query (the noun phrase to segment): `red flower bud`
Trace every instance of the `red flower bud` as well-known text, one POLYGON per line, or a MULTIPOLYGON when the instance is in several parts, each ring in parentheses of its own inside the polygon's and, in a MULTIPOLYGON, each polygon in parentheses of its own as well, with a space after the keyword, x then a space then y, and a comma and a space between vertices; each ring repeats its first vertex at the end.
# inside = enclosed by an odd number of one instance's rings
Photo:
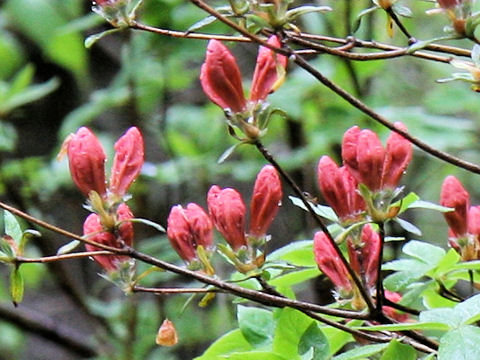
POLYGON ((470 204, 469 194, 465 189, 457 178, 453 176, 448 176, 443 182, 441 191, 440 200, 441 205, 444 206, 454 208, 454 211, 442 213, 444 216, 450 228, 455 236, 458 237, 465 235, 467 232, 468 211, 470 204))
POLYGON ((215 226, 225 239, 235 251, 242 247, 247 245, 245 233, 245 219, 246 207, 240 194, 235 190, 231 188, 222 189, 215 185, 210 188, 207 196, 207 200, 209 212, 215 226))
MULTIPOLYGON (((385 159, 382 177, 382 188, 386 187, 395 188, 398 184, 401 178, 412 158, 413 152, 412 146, 410 142, 402 136, 393 131, 387 140, 385 159)), ((402 130, 407 130, 404 124, 400 122, 395 122, 395 127, 402 130)))
POLYGON ((201 68, 200 82, 204 91, 212 102, 224 109, 229 109, 235 113, 244 111, 246 104, 246 100, 244 96, 241 74, 235 59, 227 47, 217 40, 210 40, 208 44, 205 62, 201 68))
POLYGON ((445 9, 450 9, 455 7, 461 3, 463 1, 461 0, 437 0, 439 6, 445 9))
POLYGON ((468 212, 468 233, 474 235, 480 235, 480 206, 471 206, 468 212))
POLYGON ((90 191, 95 191, 102 196, 106 193, 105 174, 105 170, 104 166, 106 158, 103 148, 96 136, 86 127, 82 127, 66 141, 67 151, 71 176, 75 184, 87 197, 90 191))
POLYGON ((132 183, 138 176, 144 163, 144 147, 142 135, 137 127, 131 127, 115 144, 115 155, 110 178, 109 189, 111 193, 121 196, 125 194, 132 183))
POLYGON ((360 179, 360 176, 358 168, 359 167, 357 158, 358 146, 358 141, 361 130, 358 126, 353 126, 347 130, 344 134, 342 142, 342 158, 344 163, 357 181, 360 179))
POLYGON ((356 216, 365 209, 365 204, 362 197, 357 190, 357 182, 346 167, 338 167, 336 163, 328 156, 324 156, 319 160, 317 175, 318 183, 324 198, 328 205, 332 207, 341 220, 345 220, 356 216))
MULTIPOLYGON (((392 319, 396 320, 398 322, 405 322, 409 319, 407 318, 409 317, 407 313, 402 313, 397 310, 394 308, 387 306, 383 306, 382 309, 385 315, 392 319)), ((385 298, 395 303, 397 303, 401 301, 402 297, 399 293, 388 291, 390 290, 384 290, 385 298)))
MULTIPOLYGON (((274 91, 273 87, 279 78, 277 66, 278 67, 285 69, 287 65, 288 60, 286 56, 278 54, 266 47, 260 46, 253 78, 250 95, 250 100, 255 101, 260 101, 265 99, 268 95, 270 93, 274 91)), ((273 35, 268 39, 268 43, 273 46, 278 48, 282 46, 277 36, 273 35)))
POLYGON ((358 275, 364 274, 366 283, 370 287, 374 286, 378 277, 378 268, 379 256, 381 248, 381 240, 379 234, 375 232, 371 226, 367 224, 363 227, 361 236, 362 242, 359 246, 355 245, 350 238, 347 243, 348 247, 348 252, 351 266, 358 275))
POLYGON ((188 262, 197 259, 196 249, 200 245, 207 249, 211 247, 213 243, 213 232, 212 234, 213 224, 209 217, 203 209, 198 205, 194 203, 190 203, 184 208, 180 205, 173 206, 167 221, 167 235, 173 248, 174 248, 181 258, 188 262))
POLYGON ((381 182, 383 169, 383 165, 385 157, 385 151, 379 138, 376 133, 368 129, 364 129, 360 133, 358 140, 357 157, 358 165, 358 169, 360 177, 357 181, 366 185, 371 191, 381 190, 381 182))
MULTIPOLYGON (((114 231, 107 231, 102 224, 100 216, 95 213, 90 214, 84 222, 83 231, 84 235, 90 240, 100 244, 106 245, 111 247, 122 248, 124 244, 128 246, 131 246, 133 242, 133 225, 129 220, 134 217, 126 204, 120 204, 117 210, 117 223, 119 223, 118 228, 114 231)), ((115 255, 99 255, 93 257, 106 271, 113 271, 118 268, 118 264, 128 260, 128 257, 115 255)), ((98 251, 103 249, 93 245, 87 244, 85 246, 88 251, 98 251)))
POLYGON ((322 232, 317 232, 314 236, 314 245, 313 245, 315 260, 320 270, 327 276, 328 276, 333 283, 340 291, 351 292, 352 286, 348 272, 335 249, 331 244, 326 234, 322 232))
POLYGON ((259 238, 264 237, 270 225, 278 211, 282 197, 283 196, 281 182, 277 172, 274 167, 270 165, 265 165, 257 176, 250 205, 250 222, 249 235, 259 238))

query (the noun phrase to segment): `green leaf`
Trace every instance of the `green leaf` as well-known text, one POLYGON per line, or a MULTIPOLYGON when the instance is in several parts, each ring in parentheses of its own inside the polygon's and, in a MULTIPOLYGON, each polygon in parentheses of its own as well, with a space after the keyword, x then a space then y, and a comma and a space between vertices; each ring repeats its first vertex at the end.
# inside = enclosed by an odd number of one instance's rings
POLYGON ((420 200, 418 200, 414 202, 407 208, 411 209, 416 208, 421 209, 432 210, 445 213, 445 212, 449 212, 453 210, 452 208, 446 207, 430 202, 421 200, 420 200))
POLYGON ((16 74, 10 85, 10 87, 5 97, 8 98, 15 94, 19 93, 27 87, 32 82, 35 70, 33 64, 28 64, 16 74))
POLYGON ((237 308, 237 317, 240 330, 247 341, 255 348, 267 348, 272 344, 275 327, 275 324, 272 312, 270 311, 254 307, 248 307, 239 305, 237 308))
POLYGON ((354 23, 352 27, 352 32, 355 33, 358 29, 360 26, 362 18, 366 15, 380 8, 378 6, 374 6, 369 8, 368 8, 361 11, 356 18, 354 23))
MULTIPOLYGON (((331 354, 335 354, 337 352, 342 348, 348 343, 354 341, 354 339, 352 335, 344 331, 328 326, 322 326, 322 330, 328 340, 330 350, 331 354)), ((359 325, 363 322, 359 320, 355 320, 350 323, 353 327, 359 325)))
POLYGON ((444 273, 452 270, 453 266, 457 264, 460 260, 460 256, 457 251, 453 249, 449 249, 445 256, 437 263, 435 271, 438 274, 444 273))
POLYGON ((4 210, 4 219, 5 233, 15 240, 15 242, 19 243, 22 237, 23 233, 21 229, 20 225, 17 220, 13 214, 6 210, 4 210))
POLYGON ((41 233, 38 231, 30 229, 28 229, 23 232, 21 239, 19 243, 18 250, 19 254, 22 255, 24 254, 25 247, 28 241, 33 238, 36 237, 41 237, 41 233))
POLYGON ((432 245, 428 243, 415 240, 412 240, 403 246, 402 251, 406 254, 418 259, 424 262, 432 265, 436 265, 446 254, 445 250, 437 246, 432 245))
POLYGON ((411 345, 403 344, 397 340, 392 340, 380 359, 381 360, 417 360, 417 355, 416 351, 411 345))
POLYGON ((316 266, 313 254, 313 240, 304 240, 292 242, 287 245, 280 248, 268 255, 267 260, 283 260, 291 264, 298 266, 316 266))
POLYGON ((13 258, 15 257, 15 251, 12 247, 12 245, 4 238, 6 237, 0 237, 0 252, 6 256, 6 257, 13 258))
POLYGON ((273 343, 273 351, 282 355, 292 360, 298 353, 300 339, 304 333, 313 321, 311 318, 297 310, 289 308, 284 308, 279 311, 279 316, 277 317, 277 321, 273 343))
POLYGON ((399 214, 400 214, 409 209, 412 204, 420 199, 418 195, 415 192, 411 192, 408 194, 400 200, 395 202, 390 206, 396 207, 400 206, 399 214))
POLYGON ((12 301, 16 307, 21 301, 22 301, 24 293, 24 283, 23 278, 20 272, 18 267, 14 267, 11 273, 10 274, 10 293, 12 301))
POLYGON ((270 283, 271 285, 276 287, 281 286, 285 287, 285 286, 289 287, 294 285, 319 276, 321 273, 316 266, 313 268, 305 269, 301 270, 288 272, 284 274, 278 276, 271 280, 270 283))
POLYGON ((226 355, 235 352, 243 352, 251 350, 252 348, 251 346, 244 337, 239 329, 235 329, 224 335, 217 340, 206 350, 202 356, 195 358, 195 360, 210 360, 217 359, 221 355, 226 355))
POLYGON ((402 272, 397 272, 390 275, 385 278, 384 283, 385 287, 390 290, 397 292, 402 291, 409 285, 414 282, 418 279, 424 275, 416 272, 404 271, 400 271, 402 272))
POLYGON ((411 223, 405 220, 404 220, 397 217, 393 219, 396 222, 405 230, 409 232, 418 236, 421 236, 422 234, 420 229, 411 223))
POLYGON ((419 316, 419 322, 425 322, 442 323, 447 325, 451 328, 454 328, 460 325, 461 321, 453 308, 437 308, 433 309, 427 310, 421 312, 419 316))
POLYGON ((457 317, 458 317, 462 324, 467 324, 471 323, 477 319, 480 314, 480 294, 471 297, 455 306, 454 310, 457 317))
POLYGON ((323 360, 328 359, 330 354, 330 350, 329 343, 327 338, 321 329, 316 322, 312 322, 308 328, 304 332, 298 344, 298 355, 304 355, 309 351, 313 350, 313 356, 310 358, 313 360, 323 360))
POLYGON ((401 5, 398 4, 398 3, 394 3, 396 4, 393 4, 392 9, 393 10, 395 14, 405 17, 409 17, 408 18, 412 16, 412 11, 408 7, 401 5))
MULTIPOLYGON (((327 206, 316 204, 314 204, 310 202, 310 204, 316 214, 329 220, 333 222, 338 222, 338 218, 333 209, 327 206)), ((289 196, 289 198, 295 206, 297 206, 307 211, 307 208, 301 199, 293 196, 289 196)))
POLYGON ((213 16, 209 16, 197 22, 192 25, 187 29, 187 33, 193 32, 199 30, 204 27, 211 24, 217 20, 217 18, 213 16))
POLYGON ((292 360, 292 359, 284 357, 278 354, 272 352, 256 351, 248 351, 250 352, 234 353, 224 358, 230 360, 283 360, 292 360))
POLYGON ((56 255, 61 255, 69 253, 79 246, 82 243, 78 240, 74 240, 60 247, 57 252, 56 255))
POLYGON ((448 332, 440 339, 440 343, 438 355, 438 360, 467 360, 480 359, 480 329, 477 327, 466 325, 448 332))
POLYGON ((327 12, 332 10, 333 9, 328 6, 319 6, 303 5, 305 6, 300 6, 290 10, 286 12, 286 16, 289 22, 293 20, 297 17, 308 13, 317 12, 327 12))
POLYGON ((120 31, 124 29, 121 28, 113 28, 115 29, 110 29, 99 33, 88 36, 85 40, 84 43, 85 48, 89 49, 98 41, 104 37, 109 35, 120 31))
POLYGON ((167 231, 161 225, 150 220, 141 218, 135 218, 127 221, 134 223, 141 223, 148 226, 152 227, 160 232, 166 233, 165 232, 167 231))
POLYGON ((333 360, 349 360, 364 359, 369 356, 376 354, 384 350, 384 349, 390 344, 387 343, 383 344, 367 345, 365 346, 357 347, 344 353, 334 357, 333 360))

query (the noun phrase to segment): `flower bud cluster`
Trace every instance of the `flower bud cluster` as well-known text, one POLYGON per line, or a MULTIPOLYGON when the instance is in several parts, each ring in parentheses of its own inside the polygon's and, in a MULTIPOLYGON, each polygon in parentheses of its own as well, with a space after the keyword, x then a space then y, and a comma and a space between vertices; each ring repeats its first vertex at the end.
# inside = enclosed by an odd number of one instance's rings
MULTIPOLYGON (((230 124, 241 129, 248 139, 255 139, 260 136, 266 125, 260 118, 266 107, 264 103, 268 95, 279 87, 283 81, 288 60, 284 55, 277 54, 269 48, 261 46, 258 53, 249 99, 245 98, 240 70, 234 57, 227 47, 217 40, 212 40, 208 43, 205 61, 201 68, 200 81, 203 89, 210 100, 222 108, 227 115, 230 124)), ((268 43, 274 47, 281 47, 278 37, 274 35, 268 39, 268 43)))
POLYGON ((222 189, 216 185, 211 187, 207 196, 208 214, 199 206, 195 204, 189 204, 185 209, 178 205, 173 207, 169 215, 167 235, 173 247, 181 257, 194 269, 198 269, 200 264, 208 268, 208 258, 213 249, 213 240, 212 233, 214 225, 230 246, 230 249, 222 247, 224 253, 236 266, 239 270, 244 272, 262 265, 264 260, 264 254, 257 255, 255 251, 267 241, 267 231, 278 211, 282 197, 281 182, 275 169, 267 164, 258 174, 255 183, 250 208, 250 221, 248 229, 246 225, 246 207, 240 193, 231 187, 222 189), (246 258, 250 266, 244 263, 246 258), (207 256, 202 256, 204 251, 207 256))
MULTIPOLYGON (((83 231, 84 235, 88 240, 111 247, 120 248, 133 245, 133 226, 131 222, 133 215, 131 211, 124 201, 128 189, 138 176, 144 163, 144 148, 142 135, 136 127, 130 128, 115 144, 115 154, 108 185, 106 181, 105 167, 106 157, 104 150, 97 137, 87 127, 82 127, 74 134, 70 135, 64 143, 64 148, 67 152, 71 176, 74 182, 81 192, 88 197, 92 212, 85 221, 83 231)), ((93 258, 106 270, 113 271, 118 269, 120 263, 128 259, 121 256, 100 255, 93 258)), ((86 248, 90 251, 102 250, 100 248, 87 243, 86 248)))
POLYGON ((462 260, 467 261, 480 259, 480 206, 470 206, 470 195, 457 178, 453 176, 448 176, 443 183, 440 196, 440 202, 442 206, 453 208, 453 211, 445 212, 444 216, 449 228, 449 244, 460 253, 462 260))

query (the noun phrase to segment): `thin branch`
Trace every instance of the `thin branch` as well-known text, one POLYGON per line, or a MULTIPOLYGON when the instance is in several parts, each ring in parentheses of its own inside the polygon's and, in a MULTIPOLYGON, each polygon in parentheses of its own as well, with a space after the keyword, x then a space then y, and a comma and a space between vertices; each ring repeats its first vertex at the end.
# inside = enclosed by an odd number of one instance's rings
POLYGON ((377 224, 379 228, 380 246, 380 250, 378 256, 377 272, 376 291, 376 310, 379 314, 383 312, 383 302, 385 295, 383 286, 382 269, 383 256, 385 241, 385 227, 383 222, 377 224))
POLYGON ((394 302, 385 297, 384 296, 383 302, 385 306, 388 306, 401 311, 407 313, 417 316, 420 315, 420 311, 394 302))
POLYGON ((294 62, 312 75, 323 84, 338 95, 348 102, 353 106, 379 123, 391 130, 399 134, 425 152, 446 162, 476 174, 480 174, 480 166, 458 158, 430 146, 422 141, 418 138, 413 136, 407 132, 397 128, 391 122, 381 115, 376 112, 361 101, 334 83, 313 67, 301 56, 297 54, 294 58, 294 62))
POLYGON ((224 292, 220 289, 212 288, 150 288, 138 286, 133 286, 131 289, 132 292, 142 292, 158 294, 196 294, 215 293, 224 292))
POLYGON ((408 38, 409 43, 413 43, 416 41, 415 38, 413 38, 400 20, 397 15, 393 10, 392 7, 390 7, 386 9, 385 10, 399 28, 404 35, 408 38))
POLYGON ((27 263, 45 263, 63 260, 77 259, 81 258, 90 257, 101 255, 117 255, 109 251, 101 251, 96 251, 82 252, 66 254, 36 258, 15 257, 14 262, 18 264, 27 263))

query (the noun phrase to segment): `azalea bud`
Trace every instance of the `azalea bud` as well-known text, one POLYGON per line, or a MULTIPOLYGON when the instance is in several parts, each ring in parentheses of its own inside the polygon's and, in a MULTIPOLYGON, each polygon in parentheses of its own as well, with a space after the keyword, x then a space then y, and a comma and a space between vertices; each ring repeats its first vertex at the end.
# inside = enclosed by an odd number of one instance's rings
MULTIPOLYGON (((387 141, 385 159, 383 167, 382 182, 382 188, 386 187, 395 188, 398 184, 403 174, 412 158, 413 152, 412 146, 410 142, 398 133, 392 132, 387 141)), ((406 131, 405 125, 400 122, 396 122, 394 127, 406 131)))
POLYGON ((86 127, 81 127, 77 132, 69 137, 66 141, 67 151, 71 176, 75 184, 87 197, 90 191, 95 191, 102 196, 106 193, 105 174, 105 170, 104 166, 106 158, 103 148, 96 136, 86 127))
MULTIPOLYGON (((278 54, 266 47, 260 46, 253 78, 250 95, 250 100, 255 101, 260 101, 265 99, 269 93, 273 92, 283 80, 284 74, 288 61, 286 56, 278 54), (284 72, 279 74, 279 71, 283 71, 284 72)), ((280 49, 281 44, 277 36, 273 35, 268 40, 269 44, 280 49)))
POLYGON ((200 82, 204 91, 211 101, 218 105, 223 109, 229 109, 235 113, 244 111, 246 104, 246 100, 244 96, 241 74, 234 56, 230 52, 227 47, 217 40, 210 40, 207 47, 206 59, 201 68, 200 82))
POLYGON ((332 282, 340 292, 349 293, 352 291, 352 286, 348 272, 345 266, 342 262, 339 255, 330 242, 329 239, 325 233, 320 231, 314 234, 314 243, 313 245, 315 260, 319 268, 325 275, 329 277, 332 282))
POLYGON ((358 141, 361 130, 358 126, 353 126, 346 131, 343 136, 342 145, 342 158, 345 165, 357 181, 360 179, 359 169, 358 171, 359 166, 357 158, 358 146, 358 141))
MULTIPOLYGON (((97 243, 112 247, 121 248, 123 244, 121 243, 122 241, 126 244, 130 246, 133 240, 133 230, 129 222, 120 225, 119 233, 115 235, 114 231, 107 231, 102 224, 99 215, 95 213, 91 213, 86 219, 83 226, 83 233, 88 239, 97 243), (122 236, 126 236, 125 240, 122 236)), ((118 269, 118 264, 128 260, 128 257, 116 255, 100 255, 94 256, 94 260, 98 262, 106 271, 114 271, 118 269)), ((85 244, 87 251, 98 251, 103 249, 96 246, 88 244, 85 244)), ((124 221, 128 215, 126 209, 122 209, 121 211, 123 219, 124 221)), ((128 211, 130 215, 132 214, 128 211)))
POLYGON ((372 191, 381 190, 381 182, 383 169, 383 165, 385 157, 385 151, 381 142, 376 133, 368 129, 365 129, 360 132, 358 139, 357 159, 358 165, 358 170, 360 177, 357 181, 364 184, 372 191))
POLYGON ((318 165, 317 177, 319 186, 325 200, 333 209, 340 219, 345 220, 349 218, 353 218, 365 209, 365 204, 362 197, 357 190, 357 182, 346 167, 338 167, 336 163, 328 156, 322 156, 318 165))
POLYGON ((178 339, 176 330, 173 323, 169 320, 165 319, 162 324, 158 331, 156 338, 156 344, 162 346, 172 346, 178 343, 178 339))
POLYGON ((462 0, 437 0, 439 6, 445 9, 451 9, 455 7, 460 4, 462 0))
POLYGON ((115 151, 115 155, 112 168, 109 185, 109 189, 111 193, 121 196, 125 194, 132 183, 138 176, 144 163, 144 149, 143 138, 137 127, 132 127, 114 144, 115 151))
POLYGON ((222 189, 215 185, 210 188, 207 196, 207 200, 209 212, 215 226, 225 239, 230 245, 235 252, 242 247, 247 245, 245 233, 245 219, 246 207, 240 194, 235 190, 231 188, 222 189))
POLYGON ((167 222, 167 235, 172 246, 183 260, 189 263, 197 259, 196 248, 201 245, 206 249, 211 247, 213 243, 213 225, 209 217, 203 209, 198 205, 194 203, 190 203, 184 208, 180 205, 172 206, 167 222))
POLYGON ((468 212, 468 233, 474 235, 480 235, 480 206, 471 206, 468 212))
POLYGON ((448 176, 443 182, 441 191, 440 200, 441 205, 444 206, 454 208, 454 211, 442 213, 446 220, 455 237, 459 237, 467 233, 468 210, 470 205, 469 194, 465 189, 457 178, 453 176, 448 176))
POLYGON ((282 197, 283 196, 281 182, 277 172, 274 167, 270 165, 265 165, 257 176, 250 205, 250 222, 249 235, 259 238, 264 237, 269 227, 278 211, 282 197))
POLYGON ((367 224, 362 229, 361 240, 362 240, 360 244, 355 244, 351 239, 347 242, 348 248, 348 252, 351 266, 357 274, 365 276, 366 284, 370 287, 374 286, 378 277, 378 266, 381 247, 381 240, 379 234, 375 232, 371 226, 367 224))
MULTIPOLYGON (((382 309, 385 315, 394 320, 398 322, 406 322, 408 319, 408 315, 407 313, 403 313, 390 306, 383 306, 382 309)), ((385 298, 391 301, 392 302, 397 303, 401 301, 402 297, 399 293, 388 291, 390 290, 384 290, 385 298)))
POLYGON ((116 213, 116 217, 117 229, 118 235, 123 242, 128 246, 132 246, 133 244, 134 233, 133 228, 133 223, 129 220, 133 219, 133 215, 129 207, 125 203, 121 203, 118 207, 116 213))

